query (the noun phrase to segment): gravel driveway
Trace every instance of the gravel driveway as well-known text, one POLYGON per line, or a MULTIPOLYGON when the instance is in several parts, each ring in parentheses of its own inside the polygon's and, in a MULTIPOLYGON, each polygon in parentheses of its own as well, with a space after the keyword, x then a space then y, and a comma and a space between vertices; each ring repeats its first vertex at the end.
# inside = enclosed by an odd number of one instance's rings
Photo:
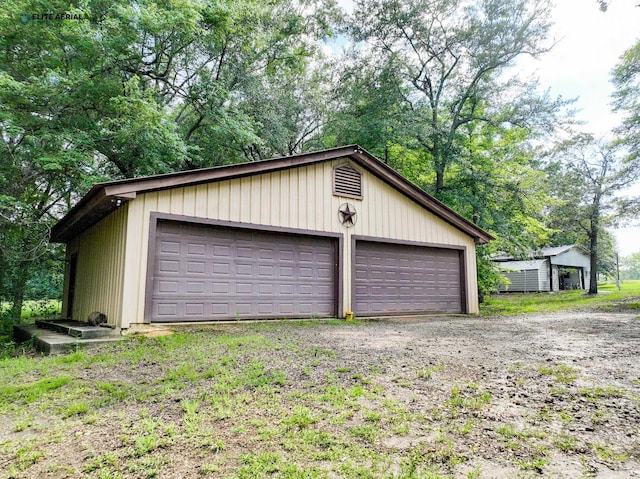
POLYGON ((474 470, 482 477, 527 477, 541 474, 545 477, 640 477, 640 357, 640 319, 631 314, 587 312, 558 313, 495 318, 435 317, 378 320, 348 327, 278 328, 266 334, 279 335, 313 346, 331 349, 347 368, 377 365, 379 372, 376 380, 385 387, 387 395, 406 404, 414 412, 423 412, 432 421, 431 434, 382 439, 382 447, 403 449, 442 441, 446 433, 471 422, 471 431, 446 436, 454 450, 473 450, 475 455, 452 471, 455 477, 474 477, 474 470), (452 414, 437 414, 438 408, 455 397, 467 401, 452 414), (491 398, 483 405, 483 398, 491 398))

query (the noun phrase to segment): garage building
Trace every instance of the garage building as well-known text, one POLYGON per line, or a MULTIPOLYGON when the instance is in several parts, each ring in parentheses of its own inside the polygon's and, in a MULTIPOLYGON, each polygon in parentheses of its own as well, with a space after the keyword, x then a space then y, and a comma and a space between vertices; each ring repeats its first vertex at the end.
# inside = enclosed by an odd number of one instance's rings
POLYGON ((52 230, 51 240, 66 244, 67 263, 62 316, 84 320, 93 310, 105 313, 110 324, 126 329, 137 323, 191 322, 256 318, 311 318, 342 317, 350 309, 359 317, 427 313, 478 313, 475 244, 491 241, 492 236, 424 192, 357 145, 256 162, 96 184, 52 230))

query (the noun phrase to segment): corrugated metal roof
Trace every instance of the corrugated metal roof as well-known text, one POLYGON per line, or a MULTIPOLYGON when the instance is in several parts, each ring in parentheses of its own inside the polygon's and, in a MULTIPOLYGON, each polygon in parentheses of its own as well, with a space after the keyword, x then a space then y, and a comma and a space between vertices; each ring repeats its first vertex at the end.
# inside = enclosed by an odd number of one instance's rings
POLYGON ((537 257, 543 256, 544 257, 555 256, 562 253, 574 248, 575 245, 563 245, 565 246, 549 247, 542 248, 536 256, 537 257))
POLYGON ((540 269, 544 264, 546 260, 542 259, 536 260, 510 261, 499 262, 498 266, 502 271, 509 270, 515 270, 519 271, 521 270, 536 269, 540 269))
MULTIPOLYGON (((530 251, 524 256, 531 259, 541 259, 559 255, 560 254, 570 250, 576 246, 574 245, 565 245, 563 246, 547 247, 534 251, 530 251)), ((500 253, 493 256, 492 259, 494 261, 501 262, 514 260, 518 261, 524 258, 516 258, 515 256, 504 253, 500 253)))

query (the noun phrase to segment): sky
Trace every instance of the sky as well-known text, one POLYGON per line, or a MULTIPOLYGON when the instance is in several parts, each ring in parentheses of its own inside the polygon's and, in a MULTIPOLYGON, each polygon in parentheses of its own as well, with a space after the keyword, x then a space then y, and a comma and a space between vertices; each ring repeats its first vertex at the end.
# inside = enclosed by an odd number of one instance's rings
MULTIPOLYGON (((609 0, 607 12, 600 11, 598 0, 555 0, 552 18, 554 24, 552 36, 556 43, 551 51, 538 60, 526 59, 518 63, 523 77, 533 74, 539 78, 542 90, 550 89, 551 97, 578 98, 572 108, 577 109, 576 118, 583 123, 579 129, 599 137, 610 138, 612 129, 620 124, 621 118, 611 112, 610 96, 614 89, 610 81, 610 72, 618 62, 621 55, 640 38, 640 5, 640 0, 609 0)), ((631 226, 611 230, 616 238, 619 255, 626 256, 640 251, 640 217, 631 226)), ((350 14, 354 3, 350 0, 339 0, 340 6, 350 14)), ((636 193, 640 192, 640 183, 634 187, 636 193)), ((626 194, 635 192, 629 189, 626 194)))
MULTIPOLYGON (((640 6, 640 0, 610 0, 607 12, 601 12, 597 0, 556 0, 553 16, 554 26, 553 35, 557 42, 552 51, 538 61, 528 61, 525 68, 532 68, 539 78, 541 86, 550 88, 551 95, 560 95, 565 98, 578 98, 575 108, 579 110, 576 115, 577 119, 584 122, 580 129, 598 136, 607 137, 613 128, 619 124, 621 119, 610 111, 610 96, 613 90, 610 80, 610 72, 618 62, 620 56, 640 38, 640 6)), ((612 230, 616 238, 620 255, 625 256, 640 251, 640 226, 612 230)), ((640 183, 634 187, 636 193, 640 192, 640 183)), ((635 223, 640 225, 640 218, 635 223)))

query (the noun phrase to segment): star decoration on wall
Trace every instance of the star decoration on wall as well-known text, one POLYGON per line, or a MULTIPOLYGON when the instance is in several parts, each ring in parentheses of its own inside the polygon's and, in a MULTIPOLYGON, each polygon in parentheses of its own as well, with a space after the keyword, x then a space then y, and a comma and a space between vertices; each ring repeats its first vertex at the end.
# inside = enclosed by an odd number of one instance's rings
POLYGON ((355 225, 357 217, 356 218, 357 213, 354 206, 348 203, 343 203, 340 207, 338 211, 341 224, 348 228, 355 225))

